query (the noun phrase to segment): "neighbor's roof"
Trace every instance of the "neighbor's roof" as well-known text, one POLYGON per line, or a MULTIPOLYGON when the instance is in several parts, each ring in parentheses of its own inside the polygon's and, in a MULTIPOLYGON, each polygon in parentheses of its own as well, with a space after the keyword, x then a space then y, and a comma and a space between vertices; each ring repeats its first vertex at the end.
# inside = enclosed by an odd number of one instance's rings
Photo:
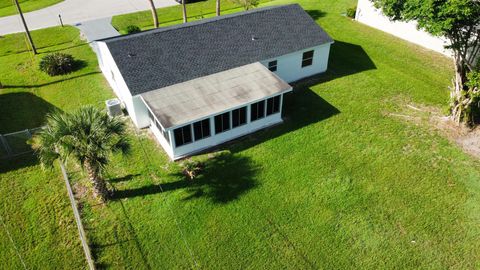
POLYGON ((288 91, 293 88, 274 74, 261 64, 257 63, 247 65, 177 84, 153 91, 146 92, 141 96, 165 129, 180 125, 206 117, 230 109, 280 93, 288 91))
POLYGON ((170 27, 166 27, 131 35, 117 37, 101 40, 106 43, 132 95, 138 94, 244 65, 276 57, 334 41, 298 4, 290 5, 261 8, 170 27))

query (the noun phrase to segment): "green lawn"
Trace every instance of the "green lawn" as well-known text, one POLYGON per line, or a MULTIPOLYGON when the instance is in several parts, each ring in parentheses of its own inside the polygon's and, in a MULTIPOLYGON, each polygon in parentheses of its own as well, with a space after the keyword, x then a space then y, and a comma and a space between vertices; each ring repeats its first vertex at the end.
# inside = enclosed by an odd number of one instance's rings
MULTIPOLYGON (((64 0, 18 0, 19 3, 21 8, 24 13, 44 8, 48 6, 50 6, 60 2, 64 0)), ((0 17, 2 17, 11 15, 18 14, 17 10, 12 0, 0 0, 0 17)))
MULTIPOLYGON (((145 30, 153 28, 153 22, 150 10, 115 16, 112 19, 112 25, 122 33, 126 33, 126 26, 133 25, 139 26, 143 30, 145 30)), ((200 1, 195 3, 187 4, 187 12, 188 20, 191 21, 209 17, 215 16, 215 10, 216 0, 206 0, 204 1, 200 1)), ((178 5, 169 7, 157 9, 160 26, 166 26, 183 22, 182 15, 182 9, 181 5, 178 5)), ((225 14, 233 12, 237 12, 243 10, 238 4, 236 4, 229 0, 221 0, 221 14, 225 14)), ((272 0, 261 0, 262 3, 268 2, 272 0)))
MULTIPOLYGON (((283 124, 254 134, 227 146, 213 157, 201 156, 195 159, 207 160, 205 173, 192 182, 186 182, 180 174, 180 164, 170 162, 156 143, 143 132, 139 137, 131 133, 132 152, 129 157, 116 156, 105 177, 117 190, 115 199, 104 206, 83 201, 83 214, 96 261, 100 267, 114 268, 291 269, 319 268, 332 269, 408 268, 413 269, 475 269, 480 267, 480 166, 477 160, 464 153, 455 145, 426 126, 420 126, 388 115, 403 109, 406 102, 442 108, 448 100, 448 88, 452 74, 451 60, 355 22, 341 15, 355 0, 298 0, 302 5, 336 41, 332 48, 328 72, 307 83, 298 86, 286 100, 283 124)), ((40 172, 35 162, 30 166, 21 165, 2 174, 2 186, 0 215, 13 213, 6 205, 21 207, 23 192, 42 192, 46 188, 45 199, 64 193, 60 180, 40 172)), ((99 74, 92 74, 69 86, 47 91, 40 85, 33 94, 56 107, 67 110, 82 103, 100 104, 111 95, 99 74), (68 91, 71 86, 80 94, 72 98, 59 94, 60 90, 68 91), (76 100, 69 107, 67 100, 76 100)), ((39 234, 25 235, 14 226, 10 226, 15 236, 22 244, 34 239, 45 246, 52 245, 39 234)), ((66 209, 36 207, 33 211, 42 213, 45 220, 71 213, 66 209)), ((87 46, 69 49, 81 51, 94 71, 94 58, 87 46)), ((29 212, 19 211, 17 220, 28 220, 26 227, 36 224, 29 212)), ((6 56, 15 65, 27 61, 22 54, 6 56)), ((66 253, 48 254, 59 261, 60 269, 66 253)), ((81 172, 71 176, 79 184, 86 182, 81 172)), ((160 20, 178 21, 181 16, 179 12, 160 20)), ((0 262, 15 259, 10 250, 9 257, 0 258, 0 262)), ((284 4, 287 0, 276 0, 267 4, 284 4)), ((28 254, 30 246, 24 244, 21 250, 28 254)), ((4 71, 8 74, 19 72, 11 68, 4 71)), ((9 74, 11 84, 19 78, 9 74)), ((37 257, 26 255, 32 264, 37 257)), ((27 122, 29 111, 20 118, 27 122)), ((62 229, 50 229, 55 233, 62 234, 62 229)), ((76 232, 67 237, 76 241, 76 232)), ((8 241, 0 248, 9 249, 8 241)), ((44 250, 35 251, 39 258, 44 250)), ((74 256, 78 249, 67 254, 74 256)), ((19 120, 15 128, 23 125, 19 120)))
POLYGON ((1 81, 4 86, 0 91, 0 134, 17 131, 21 129, 39 127, 43 122, 45 113, 54 109, 67 110, 77 107, 81 104, 88 104, 95 103, 102 107, 105 99, 112 96, 108 89, 108 85, 97 67, 97 60, 89 45, 79 39, 78 30, 72 27, 59 28, 55 27, 32 32, 32 38, 36 40, 36 45, 40 54, 35 57, 27 51, 26 42, 22 34, 6 35, 0 42, 0 67, 1 81), (38 66, 39 60, 47 53, 60 51, 71 54, 80 61, 82 68, 68 75, 51 77, 39 71, 38 66))
MULTIPOLYGON (((54 109, 70 110, 83 104, 96 104, 103 107, 103 101, 112 96, 107 84, 98 69, 95 55, 87 44, 79 40, 78 32, 74 27, 56 28, 32 31, 33 37, 36 41, 40 54, 34 57, 26 49, 23 34, 8 35, 0 40, 0 79, 5 88, 0 90, 0 134, 41 126, 46 113, 54 109), (47 52, 61 51, 72 54, 75 58, 82 61, 82 68, 69 75, 50 77, 38 71, 38 61, 47 52)), ((0 161, 0 214, 4 220, 28 269, 84 269, 86 266, 76 227, 64 184, 57 167, 53 172, 43 172, 35 159, 31 158, 0 161)), ((8 238, 4 227, 0 223, 0 269, 19 269, 23 267, 12 244, 8 238)))

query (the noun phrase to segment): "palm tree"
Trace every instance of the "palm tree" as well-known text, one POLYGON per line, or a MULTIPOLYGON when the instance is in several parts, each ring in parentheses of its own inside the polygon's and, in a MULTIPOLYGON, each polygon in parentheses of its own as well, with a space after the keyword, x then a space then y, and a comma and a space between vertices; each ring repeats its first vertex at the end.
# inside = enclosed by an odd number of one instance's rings
POLYGON ((154 27, 157 28, 159 27, 158 17, 157 13, 153 0, 148 0, 151 8, 152 18, 153 16, 154 27))
POLYGON ((130 145, 126 137, 126 124, 118 118, 111 118, 104 112, 92 106, 85 106, 71 113, 54 112, 47 116, 46 125, 40 132, 36 134, 32 140, 32 145, 39 157, 41 164, 45 167, 53 167, 54 161, 58 159, 64 162, 72 156, 86 171, 89 178, 93 185, 93 195, 103 201, 108 198, 109 194, 106 184, 102 177, 102 173, 109 162, 109 157, 111 153, 117 152, 128 153, 130 145))
POLYGON ((181 4, 182 4, 183 19, 183 23, 186 23, 187 21, 187 16, 186 5, 185 0, 182 0, 181 4))
POLYGON ((220 16, 220 0, 216 0, 216 16, 220 16))

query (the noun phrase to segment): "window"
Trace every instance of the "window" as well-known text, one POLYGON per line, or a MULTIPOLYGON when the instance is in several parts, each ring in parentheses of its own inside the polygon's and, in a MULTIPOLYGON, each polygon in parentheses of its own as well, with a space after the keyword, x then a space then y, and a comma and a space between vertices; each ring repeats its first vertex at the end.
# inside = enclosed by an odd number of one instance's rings
POLYGON ((181 127, 174 130, 174 134, 175 142, 176 147, 178 147, 192 142, 191 125, 187 125, 182 127, 181 127))
POLYGON ((255 103, 251 105, 251 121, 254 121, 264 117, 265 115, 265 100, 262 100, 262 101, 255 103))
POLYGON ((163 128, 158 121, 155 121, 156 126, 159 131, 161 131, 162 136, 166 139, 166 140, 170 145, 169 135, 168 137, 168 132, 164 129, 163 128))
POLYGON ((206 119, 201 121, 196 122, 193 124, 194 134, 195 141, 200 140, 202 139, 210 136, 210 119, 206 119))
POLYGON ((217 134, 226 131, 230 129, 230 112, 228 112, 223 114, 215 116, 214 121, 215 119, 215 133, 217 134))
POLYGON ((313 59, 314 51, 312 50, 313 51, 308 51, 303 53, 302 62, 302 67, 304 67, 309 66, 313 64, 313 59))
POLYGON ((243 108, 236 109, 232 111, 232 126, 233 128, 246 124, 246 115, 247 107, 241 107, 243 108))
POLYGON ((268 64, 268 69, 273 72, 277 71, 277 60, 273 60, 275 61, 270 61, 268 64))
POLYGON ((267 116, 270 115, 277 113, 280 111, 280 95, 268 99, 267 102, 267 110, 266 112, 267 116))

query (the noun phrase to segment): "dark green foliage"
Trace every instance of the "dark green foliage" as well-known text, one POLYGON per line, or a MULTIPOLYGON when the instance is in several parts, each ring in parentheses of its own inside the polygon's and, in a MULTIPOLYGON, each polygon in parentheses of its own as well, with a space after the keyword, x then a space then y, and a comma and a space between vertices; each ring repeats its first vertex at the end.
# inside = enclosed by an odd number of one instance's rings
POLYGON ((353 6, 355 7, 349 8, 346 10, 346 15, 351 18, 355 18, 357 7, 358 6, 353 6))
POLYGON ((202 162, 196 161, 187 160, 182 164, 183 170, 183 174, 190 180, 192 180, 196 178, 203 170, 205 166, 204 165, 202 162))
POLYGON ((73 71, 75 65, 75 61, 72 55, 67 54, 63 53, 53 53, 47 55, 41 59, 39 66, 40 70, 46 73, 51 76, 54 76, 67 74, 73 71))
POLYGON ((130 25, 128 26, 127 26, 125 31, 126 31, 127 34, 132 34, 141 32, 141 31, 140 27, 139 27, 135 25, 130 25))
POLYGON ((52 168, 55 161, 59 159, 65 162, 68 158, 72 158, 81 166, 85 168, 93 185, 94 195, 98 197, 103 201, 108 197, 108 190, 101 176, 109 162, 112 153, 120 152, 125 154, 129 152, 130 145, 126 137, 126 124, 119 118, 110 118, 107 113, 92 106, 84 106, 70 113, 66 113, 57 111, 46 116, 46 126, 33 137, 30 143, 36 151, 40 162, 44 166, 48 168, 52 168))

